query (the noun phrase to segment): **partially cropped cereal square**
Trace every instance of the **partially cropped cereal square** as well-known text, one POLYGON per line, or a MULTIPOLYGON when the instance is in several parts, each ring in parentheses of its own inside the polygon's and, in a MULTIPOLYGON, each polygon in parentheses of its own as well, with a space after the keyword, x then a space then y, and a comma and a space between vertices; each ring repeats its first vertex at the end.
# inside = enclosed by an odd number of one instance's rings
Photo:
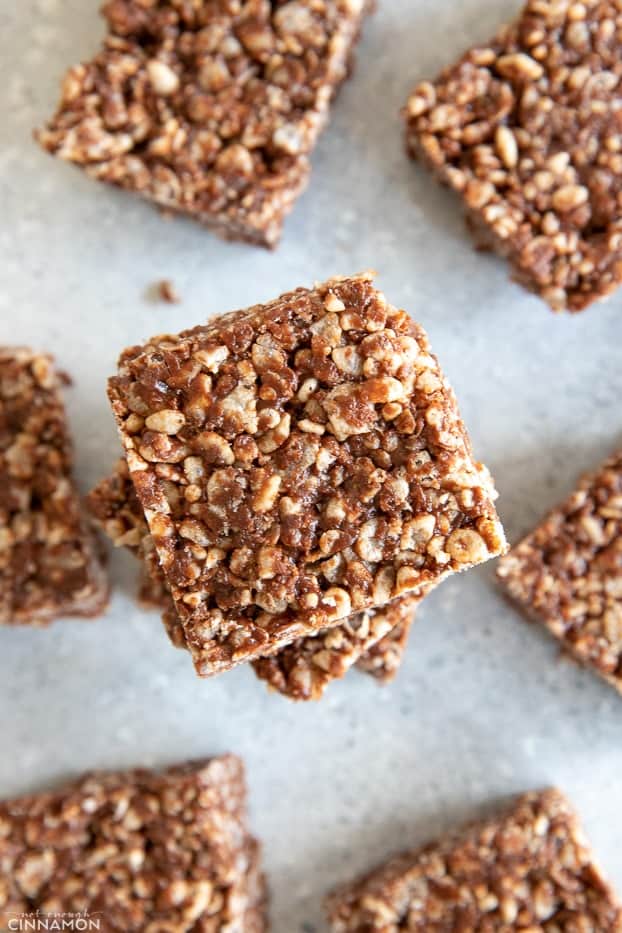
POLYGON ((97 542, 83 508, 73 474, 73 451, 62 394, 67 378, 56 369, 52 356, 23 347, 1 346, 0 351, 0 624, 43 626, 62 616, 93 617, 103 612, 108 601, 108 584, 97 542))
POLYGON ((504 812, 456 831, 415 851, 400 853, 359 880, 340 888, 327 899, 331 933, 487 933, 509 933, 515 931, 538 933, 618 933, 622 928, 621 903, 600 869, 573 808, 561 792, 551 789, 522 795, 504 812))
POLYGON ((264 933, 268 928, 266 883, 261 867, 261 846, 248 829, 244 766, 233 754, 158 770, 89 773, 53 791, 0 802, 0 928, 4 930, 100 930, 104 933, 187 933, 231 930, 237 933, 264 933))
POLYGON ((504 537, 494 506, 496 494, 489 472, 475 459, 452 392, 420 326, 386 300, 368 275, 332 280, 311 289, 300 288, 269 303, 227 315, 176 336, 160 337, 124 352, 108 390, 125 447, 129 469, 199 674, 208 675, 277 650, 299 638, 329 628, 356 612, 385 605, 403 594, 420 594, 451 573, 480 563, 504 551, 504 537))
POLYGON ((606 460, 596 471, 584 477, 570 496, 550 512, 538 526, 512 549, 499 564, 498 576, 510 595, 532 618, 541 623, 560 641, 566 651, 583 664, 592 668, 622 693, 622 450, 606 460))
POLYGON ((529 0, 516 22, 500 31, 490 43, 474 48, 432 82, 423 82, 414 89, 405 110, 408 146, 412 154, 421 157, 440 179, 462 197, 470 225, 480 246, 493 249, 509 259, 514 279, 544 299, 554 310, 579 311, 613 291, 622 280, 622 112, 620 105, 622 74, 622 8, 617 0, 529 0))

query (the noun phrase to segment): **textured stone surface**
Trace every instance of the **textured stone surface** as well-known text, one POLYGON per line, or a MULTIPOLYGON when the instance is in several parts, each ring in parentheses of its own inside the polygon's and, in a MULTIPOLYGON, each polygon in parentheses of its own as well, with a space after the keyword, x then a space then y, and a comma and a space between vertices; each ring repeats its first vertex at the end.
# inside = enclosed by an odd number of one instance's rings
MULTIPOLYGON (((514 543, 574 487, 578 473, 592 468, 622 441, 619 393, 619 342, 622 293, 581 315, 557 318, 508 280, 506 263, 474 253, 453 198, 405 156, 398 112, 413 86, 491 35, 521 4, 497 0, 387 0, 366 26, 357 71, 334 104, 331 127, 315 151, 313 184, 288 221, 288 233, 277 255, 220 242, 191 222, 163 223, 150 206, 98 185, 39 151, 29 133, 51 113, 66 63, 90 56, 103 32, 95 4, 72 0, 23 0, 5 5, 0 66, 4 118, 0 131, 0 252, 2 259, 0 326, 3 342, 36 344, 52 351, 77 382, 68 399, 82 490, 87 491, 111 467, 119 446, 103 387, 120 347, 195 324, 198 317, 268 299, 288 288, 344 270, 378 268, 378 285, 398 304, 412 309, 428 331, 455 389, 476 450, 498 479, 500 515, 514 543), (183 301, 177 306, 145 301, 147 287, 164 277, 173 281, 183 301)), ((0 734, 9 753, 0 764, 0 796, 8 797, 90 768, 166 764, 233 748, 247 761, 254 830, 265 844, 266 869, 281 880, 273 901, 274 933, 323 933, 321 899, 337 882, 347 881, 405 844, 417 846, 478 815, 481 804, 535 787, 559 785, 575 804, 607 875, 622 890, 622 824, 614 814, 622 813, 621 699, 589 672, 558 661, 558 646, 536 627, 527 627, 494 582, 494 565, 447 581, 421 605, 402 671, 393 685, 380 691, 369 677, 347 677, 318 706, 291 705, 264 693, 251 671, 239 670, 208 682, 195 678, 185 653, 172 650, 156 616, 134 606, 135 570, 124 555, 114 553, 111 568, 117 588, 108 618, 93 624, 69 621, 48 632, 3 631, 0 646, 0 734), (305 806, 310 780, 314 790, 314 807, 305 806)))

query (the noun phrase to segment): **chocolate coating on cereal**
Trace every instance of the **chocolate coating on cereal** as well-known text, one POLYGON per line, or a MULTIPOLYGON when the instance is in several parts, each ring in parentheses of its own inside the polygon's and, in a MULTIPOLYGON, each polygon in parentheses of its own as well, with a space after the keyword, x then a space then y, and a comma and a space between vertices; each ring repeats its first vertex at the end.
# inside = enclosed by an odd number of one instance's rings
POLYGON ((306 185, 310 171, 309 154, 327 120, 333 94, 345 77, 367 8, 366 0, 295 0, 273 3, 263 0, 217 0, 207 3, 182 3, 171 0, 108 0, 103 9, 109 31, 101 51, 91 62, 74 67, 66 74, 58 112, 37 137, 44 149, 83 168, 90 176, 139 194, 166 209, 190 215, 228 239, 240 239, 266 246, 277 245, 285 217, 306 185))
MULTIPOLYGON (((296 700, 318 700, 332 681, 345 675, 354 664, 383 682, 389 682, 399 668, 416 606, 421 597, 406 596, 399 598, 385 607, 357 614, 338 625, 317 635, 299 639, 270 657, 252 662, 258 676, 283 695, 296 700)), ((128 547, 141 561, 142 573, 140 596, 141 602, 161 609, 164 627, 174 647, 187 649, 185 633, 158 562, 143 511, 135 492, 125 460, 120 459, 112 475, 101 481, 89 495, 87 501, 92 513, 116 546, 128 547)))
POLYGON ((333 933, 458 933, 508 933, 519 930, 547 933, 576 933, 581 932, 618 933, 622 927, 622 914, 618 900, 600 872, 570 804, 558 790, 522 795, 506 813, 458 832, 417 851, 397 856, 365 877, 335 892, 326 902, 333 933))
POLYGON ((583 478, 575 492, 563 503, 552 511, 534 531, 512 549, 499 565, 498 576, 510 595, 535 619, 543 624, 577 660, 594 670, 622 692, 622 450, 610 458, 594 473, 583 478))
POLYGON ((0 624, 43 626, 62 616, 94 616, 102 613, 108 601, 108 585, 95 538, 84 514, 72 473, 73 455, 61 390, 67 379, 55 370, 52 357, 24 348, 0 347, 0 624))
POLYGON ((298 638, 331 626, 355 612, 378 607, 501 553, 506 545, 494 507, 495 491, 488 471, 475 460, 452 391, 430 351, 426 333, 403 312, 390 305, 368 276, 332 280, 313 289, 299 289, 267 304, 232 313, 177 336, 162 336, 122 354, 118 376, 110 381, 110 396, 127 454, 128 465, 199 673, 208 675, 278 649, 298 638))
POLYGON ((579 311, 614 290, 622 280, 622 112, 619 106, 622 77, 622 9, 618 0, 529 0, 516 22, 504 29, 487 45, 470 50, 455 66, 446 69, 435 82, 424 82, 415 88, 405 109, 408 148, 430 166, 441 181, 460 194, 467 210, 468 220, 480 245, 492 248, 510 260, 514 279, 540 296, 555 310, 579 311))
POLYGON ((99 921, 99 928, 107 933, 188 933, 199 930, 209 933, 227 929, 241 933, 262 933, 267 930, 265 882, 260 868, 260 847, 247 828, 243 765, 239 759, 230 755, 171 768, 159 773, 142 770, 90 774, 57 791, 0 803, 0 927, 7 929, 17 914, 40 916, 78 913, 99 921))

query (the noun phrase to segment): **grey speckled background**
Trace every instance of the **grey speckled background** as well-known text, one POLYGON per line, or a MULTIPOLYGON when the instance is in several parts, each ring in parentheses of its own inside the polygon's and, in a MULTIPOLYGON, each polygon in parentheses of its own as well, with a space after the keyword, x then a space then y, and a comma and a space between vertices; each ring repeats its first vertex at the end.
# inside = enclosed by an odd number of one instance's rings
MULTIPOLYGON (((282 248, 274 254, 221 242, 187 221, 163 221, 148 205, 86 180, 76 171, 43 155, 31 141, 30 130, 52 111, 64 67, 93 51, 102 33, 95 0, 0 0, 0 340, 51 349, 76 379, 69 403, 76 440, 80 483, 85 490, 111 466, 119 448, 103 388, 119 350, 154 333, 190 326, 212 314, 275 296, 279 291, 334 274, 375 266, 390 300, 408 308, 424 324, 457 392, 478 453, 494 471, 501 492, 500 510, 512 541, 571 487, 578 472, 594 464, 621 440, 620 349, 622 294, 578 317, 557 317, 507 281, 504 263, 473 252, 454 200, 404 157, 397 113, 412 82, 434 74, 472 41, 483 41, 519 4, 500 0, 383 0, 366 29, 355 76, 342 93, 316 155, 313 181, 286 226, 282 248), (155 305, 144 298, 149 284, 170 276, 184 298, 180 306, 155 305)), ((575 800, 607 872, 622 889, 622 699, 591 675, 559 660, 556 645, 536 628, 527 626, 495 589, 492 566, 452 580, 425 601, 399 681, 384 691, 356 672, 334 687, 320 706, 295 706, 272 696, 244 669, 205 683, 194 677, 187 656, 171 650, 156 615, 141 612, 133 602, 134 567, 118 553, 111 562, 116 591, 107 617, 95 623, 61 622, 47 632, 0 632, 0 797, 37 788, 86 768, 156 765, 230 749, 243 755, 248 764, 254 826, 265 842, 276 933, 322 931, 320 900, 326 890, 398 848, 413 845, 516 791, 556 782, 575 800)))

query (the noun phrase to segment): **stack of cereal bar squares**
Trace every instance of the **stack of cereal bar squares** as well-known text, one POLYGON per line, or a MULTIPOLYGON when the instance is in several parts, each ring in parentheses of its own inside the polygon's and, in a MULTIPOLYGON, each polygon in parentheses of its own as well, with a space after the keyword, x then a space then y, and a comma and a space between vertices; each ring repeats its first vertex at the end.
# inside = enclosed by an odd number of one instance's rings
POLYGON ((113 540, 139 554, 147 573, 142 593, 163 607, 165 624, 174 643, 190 652, 199 676, 211 676, 247 661, 272 688, 296 699, 319 698, 328 684, 357 664, 383 681, 397 671, 417 603, 446 577, 503 553, 506 544, 494 507, 496 493, 488 471, 474 459, 454 395, 429 347, 425 331, 375 289, 371 275, 364 274, 294 291, 266 304, 227 314, 177 336, 162 336, 124 352, 108 390, 127 457, 90 496, 92 511, 113 540))

